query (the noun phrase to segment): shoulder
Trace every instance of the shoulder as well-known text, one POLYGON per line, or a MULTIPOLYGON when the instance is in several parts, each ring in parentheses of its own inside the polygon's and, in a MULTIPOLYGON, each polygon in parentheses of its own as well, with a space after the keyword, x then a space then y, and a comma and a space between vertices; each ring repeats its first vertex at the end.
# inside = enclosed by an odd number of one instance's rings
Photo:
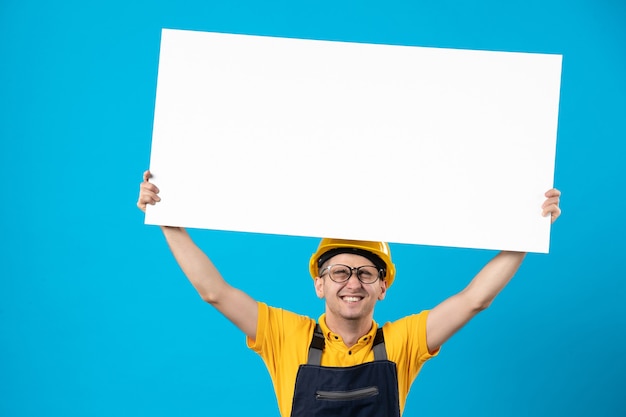
POLYGON ((413 333, 423 327, 425 331, 426 320, 428 316, 429 310, 424 310, 419 313, 407 316, 392 322, 388 322, 383 325, 383 330, 386 337, 389 332, 389 334, 398 333, 413 333))
POLYGON ((258 302, 259 313, 258 317, 257 336, 255 341, 249 340, 248 346, 258 352, 272 352, 276 353, 288 346, 293 346, 297 345, 308 346, 314 330, 316 321, 306 316, 297 314, 288 310, 269 306, 262 302, 258 302))
POLYGON ((427 351, 426 336, 426 323, 429 311, 425 310, 419 313, 407 316, 395 321, 386 323, 382 327, 386 345, 392 356, 394 355, 403 355, 409 353, 412 355, 422 356, 427 351))
POLYGON ((285 335, 296 333, 301 333, 303 330, 307 333, 312 332, 316 322, 311 318, 307 316, 298 314, 285 309, 269 306, 263 302, 259 302, 259 326, 263 328, 267 331, 283 333, 285 335))
POLYGON ((314 322, 316 321, 307 316, 298 314, 294 312, 281 308, 270 306, 262 302, 258 302, 259 314, 266 315, 267 318, 274 321, 291 322, 291 321, 300 322, 314 322))

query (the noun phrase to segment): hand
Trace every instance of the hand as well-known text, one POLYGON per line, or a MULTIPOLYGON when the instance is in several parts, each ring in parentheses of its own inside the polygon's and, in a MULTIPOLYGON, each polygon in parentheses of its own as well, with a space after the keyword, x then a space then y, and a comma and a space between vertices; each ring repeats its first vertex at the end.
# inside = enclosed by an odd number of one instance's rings
POLYGON ((553 188, 545 193, 546 201, 543 203, 542 208, 543 211, 542 214, 545 217, 551 214, 551 223, 554 223, 561 213, 559 206, 561 192, 557 189, 553 188))
POLYGON ((159 190, 155 185, 149 182, 151 175, 150 171, 146 170, 143 174, 143 181, 140 185, 140 189, 139 198, 137 204, 138 208, 145 213, 147 204, 154 205, 162 199, 158 196, 159 190))

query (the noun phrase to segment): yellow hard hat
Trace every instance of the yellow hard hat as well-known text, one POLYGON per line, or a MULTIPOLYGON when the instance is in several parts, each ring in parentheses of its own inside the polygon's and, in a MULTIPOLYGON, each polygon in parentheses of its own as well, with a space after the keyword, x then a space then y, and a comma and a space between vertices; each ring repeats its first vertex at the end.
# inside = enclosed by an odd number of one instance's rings
POLYGON ((316 252, 311 256, 309 265, 311 275, 314 279, 319 276, 319 267, 331 257, 341 253, 352 253, 358 255, 364 256, 374 263, 379 269, 383 269, 383 278, 387 283, 388 289, 394 281, 396 271, 391 259, 391 255, 389 245, 385 242, 379 242, 325 238, 322 239, 316 252))

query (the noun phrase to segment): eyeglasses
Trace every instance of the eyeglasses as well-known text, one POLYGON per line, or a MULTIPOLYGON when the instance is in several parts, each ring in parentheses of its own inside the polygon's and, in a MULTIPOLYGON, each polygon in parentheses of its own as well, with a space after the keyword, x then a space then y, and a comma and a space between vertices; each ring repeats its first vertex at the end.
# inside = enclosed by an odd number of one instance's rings
POLYGON ((370 284, 376 282, 381 276, 382 270, 378 270, 375 266, 361 266, 353 268, 349 266, 341 264, 336 264, 325 267, 320 276, 321 278, 327 271, 332 281, 338 283, 342 283, 348 281, 352 275, 354 271, 356 271, 356 275, 359 281, 366 284, 370 284))

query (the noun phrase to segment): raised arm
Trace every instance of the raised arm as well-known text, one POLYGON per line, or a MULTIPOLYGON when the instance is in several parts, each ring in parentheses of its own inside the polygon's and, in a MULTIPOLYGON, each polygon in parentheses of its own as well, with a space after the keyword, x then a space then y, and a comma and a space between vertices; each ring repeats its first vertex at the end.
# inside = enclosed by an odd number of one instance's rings
MULTIPOLYGON (((427 342, 429 350, 433 352, 438 348, 477 314, 488 307, 503 288, 509 283, 521 264, 526 254, 519 252, 508 252, 504 251, 495 256, 474 278, 465 289, 442 302, 430 311, 427 321, 427 342)), ((561 213, 559 206, 560 192, 554 188, 545 193, 546 199, 542 207, 544 216, 551 215, 553 223, 561 213)))
MULTIPOLYGON (((202 252, 183 228, 162 226, 162 230, 169 246, 180 267, 203 300, 212 305, 247 335, 252 339, 256 338, 258 307, 256 301, 245 293, 233 287, 227 283, 207 256, 202 252)), ((160 201, 158 188, 153 184, 149 182, 150 172, 146 170, 143 177, 143 181, 140 186, 140 192, 137 205, 144 213, 147 204, 154 205, 160 201)))

